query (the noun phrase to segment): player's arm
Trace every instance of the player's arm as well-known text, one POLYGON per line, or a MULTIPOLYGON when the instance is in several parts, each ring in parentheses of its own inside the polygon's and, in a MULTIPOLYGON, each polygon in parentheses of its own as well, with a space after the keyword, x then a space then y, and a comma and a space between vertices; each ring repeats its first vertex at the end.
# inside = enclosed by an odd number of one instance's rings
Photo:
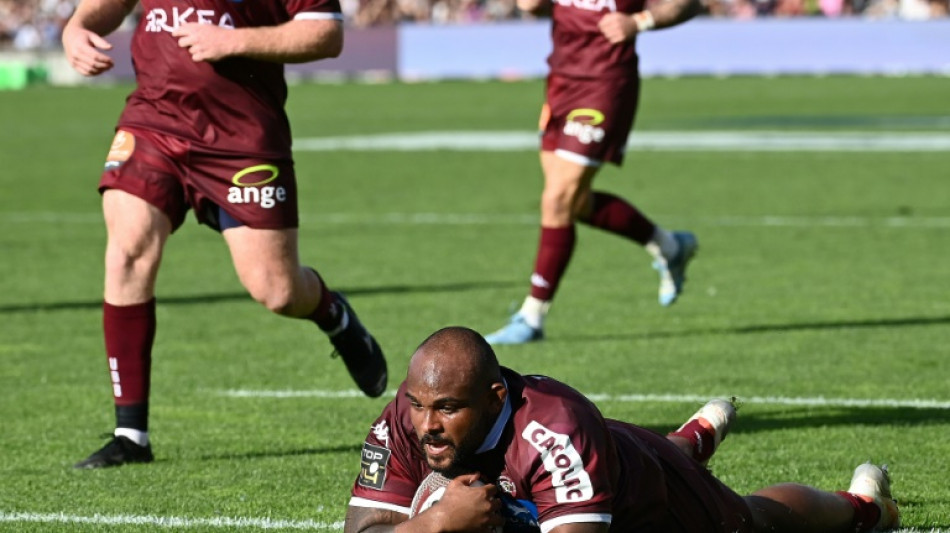
POLYGON ((543 16, 549 14, 551 10, 551 0, 516 0, 516 4, 519 10, 538 16, 543 16))
POLYGON ((639 33, 652 30, 666 28, 678 25, 691 19, 701 12, 703 7, 702 0, 666 0, 656 4, 645 10, 631 14, 614 12, 606 15, 599 21, 599 28, 601 32, 610 42, 617 44, 630 40, 639 33))
POLYGON ((388 510, 353 506, 349 506, 344 527, 344 533, 415 533, 441 531, 477 531, 504 524, 504 519, 498 514, 501 504, 495 496, 498 488, 493 485, 471 486, 480 477, 476 473, 459 476, 452 480, 438 504, 410 519, 404 514, 388 510))
POLYGON ((395 526, 407 520, 408 516, 398 512, 382 509, 368 508, 349 505, 345 519, 344 533, 387 533, 395 531, 395 526))
POLYGON ((111 49, 112 45, 103 38, 118 28, 134 7, 138 0, 82 0, 64 28, 62 35, 62 41, 67 59, 72 67, 78 72, 86 76, 95 76, 112 68, 114 64, 111 58, 103 52, 111 49))
POLYGON ((338 56, 343 51, 343 21, 328 17, 329 18, 311 19, 295 19, 276 26, 250 27, 232 29, 210 24, 186 23, 175 29, 172 35, 177 38, 179 46, 188 50, 194 61, 216 61, 229 57, 241 57, 281 63, 300 63, 338 56))

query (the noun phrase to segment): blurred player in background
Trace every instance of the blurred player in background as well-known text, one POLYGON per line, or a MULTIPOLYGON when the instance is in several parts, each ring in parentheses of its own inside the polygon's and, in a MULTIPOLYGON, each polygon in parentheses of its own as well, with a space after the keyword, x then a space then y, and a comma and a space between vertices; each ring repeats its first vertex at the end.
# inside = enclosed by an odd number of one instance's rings
POLYGON ((851 532, 899 526, 899 512, 891 496, 887 470, 867 463, 856 468, 848 491, 826 492, 798 484, 779 484, 742 498, 710 474, 704 463, 723 437, 734 414, 728 401, 710 401, 679 430, 666 436, 632 424, 604 418, 594 404, 567 384, 541 376, 526 376, 500 366, 491 347, 479 334, 467 328, 451 327, 437 331, 422 343, 410 359, 407 376, 394 398, 371 427, 361 454, 361 472, 354 484, 344 528, 345 533, 368 531, 484 531, 502 525, 498 492, 534 503, 541 532, 550 533, 654 532, 658 533, 851 532), (436 505, 409 519, 413 496, 431 469, 453 479, 436 505))
MULTIPOLYGON (((287 93, 283 64, 310 61, 339 56, 343 42, 342 16, 338 0, 307 0, 259 1, 197 0, 185 3, 168 0, 145 0, 131 46, 137 85, 126 101, 99 185, 107 231, 103 317, 106 353, 115 402, 116 426, 112 440, 76 466, 84 469, 153 461, 148 431, 151 353, 156 327, 154 287, 166 240, 183 222, 190 208, 200 222, 222 233, 239 278, 252 297, 274 313, 313 321, 325 333, 363 393, 374 398, 385 392, 388 371, 382 351, 342 295, 329 289, 315 270, 301 265, 298 253, 298 202, 289 123, 284 109, 287 93)), ((113 67, 106 35, 113 32, 136 5, 136 0, 83 0, 62 33, 67 60, 82 75, 95 76, 113 67)))
POLYGON ((701 11, 700 0, 667 0, 645 10, 645 0, 607 0, 592 2, 548 0, 517 0, 520 10, 541 14, 551 11, 553 51, 548 59, 550 69, 540 122, 541 138, 540 162, 544 176, 544 187, 541 197, 541 230, 529 295, 503 328, 486 337, 491 344, 519 344, 543 339, 544 320, 575 248, 575 222, 580 222, 631 240, 645 248, 653 258, 653 265, 660 277, 659 304, 668 306, 675 302, 683 289, 686 268, 698 248, 696 237, 691 232, 671 232, 657 225, 628 201, 612 194, 592 189, 592 181, 603 163, 622 164, 628 136, 637 111, 640 87, 636 38, 641 32, 673 26, 688 20, 701 11))

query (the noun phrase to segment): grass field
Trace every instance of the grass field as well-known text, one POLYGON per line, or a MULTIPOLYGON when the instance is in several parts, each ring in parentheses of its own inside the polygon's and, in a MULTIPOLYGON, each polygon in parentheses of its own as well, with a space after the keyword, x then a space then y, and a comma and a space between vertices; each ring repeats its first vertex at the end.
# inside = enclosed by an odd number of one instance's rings
MULTIPOLYGON (((623 169, 605 169, 597 186, 630 197, 663 226, 695 230, 702 244, 683 299, 669 310, 656 304, 656 280, 645 253, 625 241, 581 227, 576 255, 549 318, 546 342, 497 350, 502 363, 520 371, 553 375, 594 396, 605 413, 666 432, 682 422, 707 396, 736 395, 745 401, 732 434, 711 464, 718 475, 741 493, 790 479, 837 491, 846 488, 853 467, 868 460, 890 464, 907 531, 950 530, 950 227, 949 78, 829 78, 647 80, 635 140, 666 132, 685 139, 703 133, 742 135, 742 142, 730 147, 633 148, 623 169), (860 133, 868 144, 842 149, 839 138, 860 133), (904 150, 886 144, 908 134, 921 137, 904 150), (812 138, 818 147, 797 147, 784 136, 812 138)), ((98 447, 113 424, 110 389, 102 349, 100 313, 104 233, 95 185, 127 87, 55 89, 0 93, 0 268, 0 530, 112 531, 302 529, 339 530, 369 424, 387 401, 360 398, 326 341, 311 325, 270 316, 243 294, 219 236, 189 220, 169 243, 158 288, 159 329, 154 355, 151 433, 157 460, 153 465, 78 472, 70 466, 98 447)), ((345 292, 389 355, 392 389, 404 375, 409 354, 427 334, 444 325, 463 324, 487 333, 499 326, 526 291, 537 237, 536 210, 541 179, 532 149, 320 149, 316 139, 429 132, 473 133, 471 143, 486 142, 504 132, 532 134, 543 85, 532 82, 293 86, 289 106, 298 147, 302 217, 302 256, 345 292)))

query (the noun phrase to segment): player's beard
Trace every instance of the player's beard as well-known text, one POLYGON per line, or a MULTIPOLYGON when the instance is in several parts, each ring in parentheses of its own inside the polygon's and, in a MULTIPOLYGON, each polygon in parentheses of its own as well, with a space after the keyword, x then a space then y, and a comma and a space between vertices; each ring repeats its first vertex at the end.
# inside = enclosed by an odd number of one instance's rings
POLYGON ((495 422, 489 418, 481 422, 457 443, 439 436, 427 434, 420 439, 420 446, 428 464, 431 469, 451 479, 461 475, 477 471, 474 459, 477 451, 495 422), (446 444, 453 452, 448 465, 440 467, 432 464, 425 447, 426 444, 446 444))

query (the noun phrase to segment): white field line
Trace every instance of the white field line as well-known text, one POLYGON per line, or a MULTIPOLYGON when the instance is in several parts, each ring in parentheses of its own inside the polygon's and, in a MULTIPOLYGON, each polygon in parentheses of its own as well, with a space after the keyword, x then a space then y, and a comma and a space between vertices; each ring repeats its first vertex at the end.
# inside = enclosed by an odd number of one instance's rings
MULTIPOLYGON (((740 396, 739 401, 744 404, 780 405, 824 407, 848 407, 869 408, 874 407, 928 409, 939 409, 950 410, 950 401, 931 399, 869 399, 847 398, 763 396, 740 396)), ((230 389, 217 392, 221 395, 236 398, 272 398, 276 399, 297 398, 318 398, 333 399, 362 398, 363 394, 355 389, 338 391, 326 390, 268 390, 230 389)), ((585 393, 587 397, 596 402, 649 403, 696 403, 701 404, 709 400, 710 396, 665 394, 631 394, 619 395, 603 393, 585 393)), ((393 396, 396 391, 388 391, 388 396, 393 396)))
MULTIPOLYGON (((645 132, 633 131, 628 144, 629 150, 696 151, 842 152, 933 152, 950 151, 950 135, 939 133, 861 132, 706 131, 702 132, 666 131, 645 132)), ((513 131, 426 131, 332 137, 315 137, 294 139, 295 151, 422 151, 441 150, 464 151, 529 151, 539 149, 538 133, 513 131)))
POLYGON ((0 523, 48 523, 71 524, 116 525, 155 526, 176 529, 196 527, 213 527, 231 529, 287 529, 310 530, 343 530, 343 522, 320 522, 309 520, 298 521, 263 518, 233 518, 229 517, 197 518, 145 515, 106 515, 96 514, 88 516, 73 515, 62 513, 46 513, 8 512, 0 511, 0 523))
MULTIPOLYGON (((655 218, 674 219, 694 225, 732 227, 870 228, 874 227, 900 229, 950 228, 950 217, 863 217, 841 216, 783 216, 777 215, 749 216, 687 217, 656 214, 655 218)), ((496 213, 392 213, 350 213, 300 214, 304 224, 325 225, 369 224, 378 225, 405 225, 410 226, 443 225, 474 226, 538 225, 538 214, 496 213)), ((103 224, 101 213, 62 213, 41 211, 37 212, 0 212, 0 224, 103 224)))
MULTIPOLYGON (((288 529, 311 530, 329 530, 338 531, 343 529, 343 522, 326 523, 309 521, 298 521, 244 518, 219 518, 199 519, 176 517, 121 515, 103 515, 81 516, 58 513, 9 513, 0 511, 0 523, 72 523, 102 525, 146 525, 179 529, 191 527, 217 527, 231 529, 288 529)), ((901 528, 893 533, 945 533, 946 530, 936 529, 901 528)))

